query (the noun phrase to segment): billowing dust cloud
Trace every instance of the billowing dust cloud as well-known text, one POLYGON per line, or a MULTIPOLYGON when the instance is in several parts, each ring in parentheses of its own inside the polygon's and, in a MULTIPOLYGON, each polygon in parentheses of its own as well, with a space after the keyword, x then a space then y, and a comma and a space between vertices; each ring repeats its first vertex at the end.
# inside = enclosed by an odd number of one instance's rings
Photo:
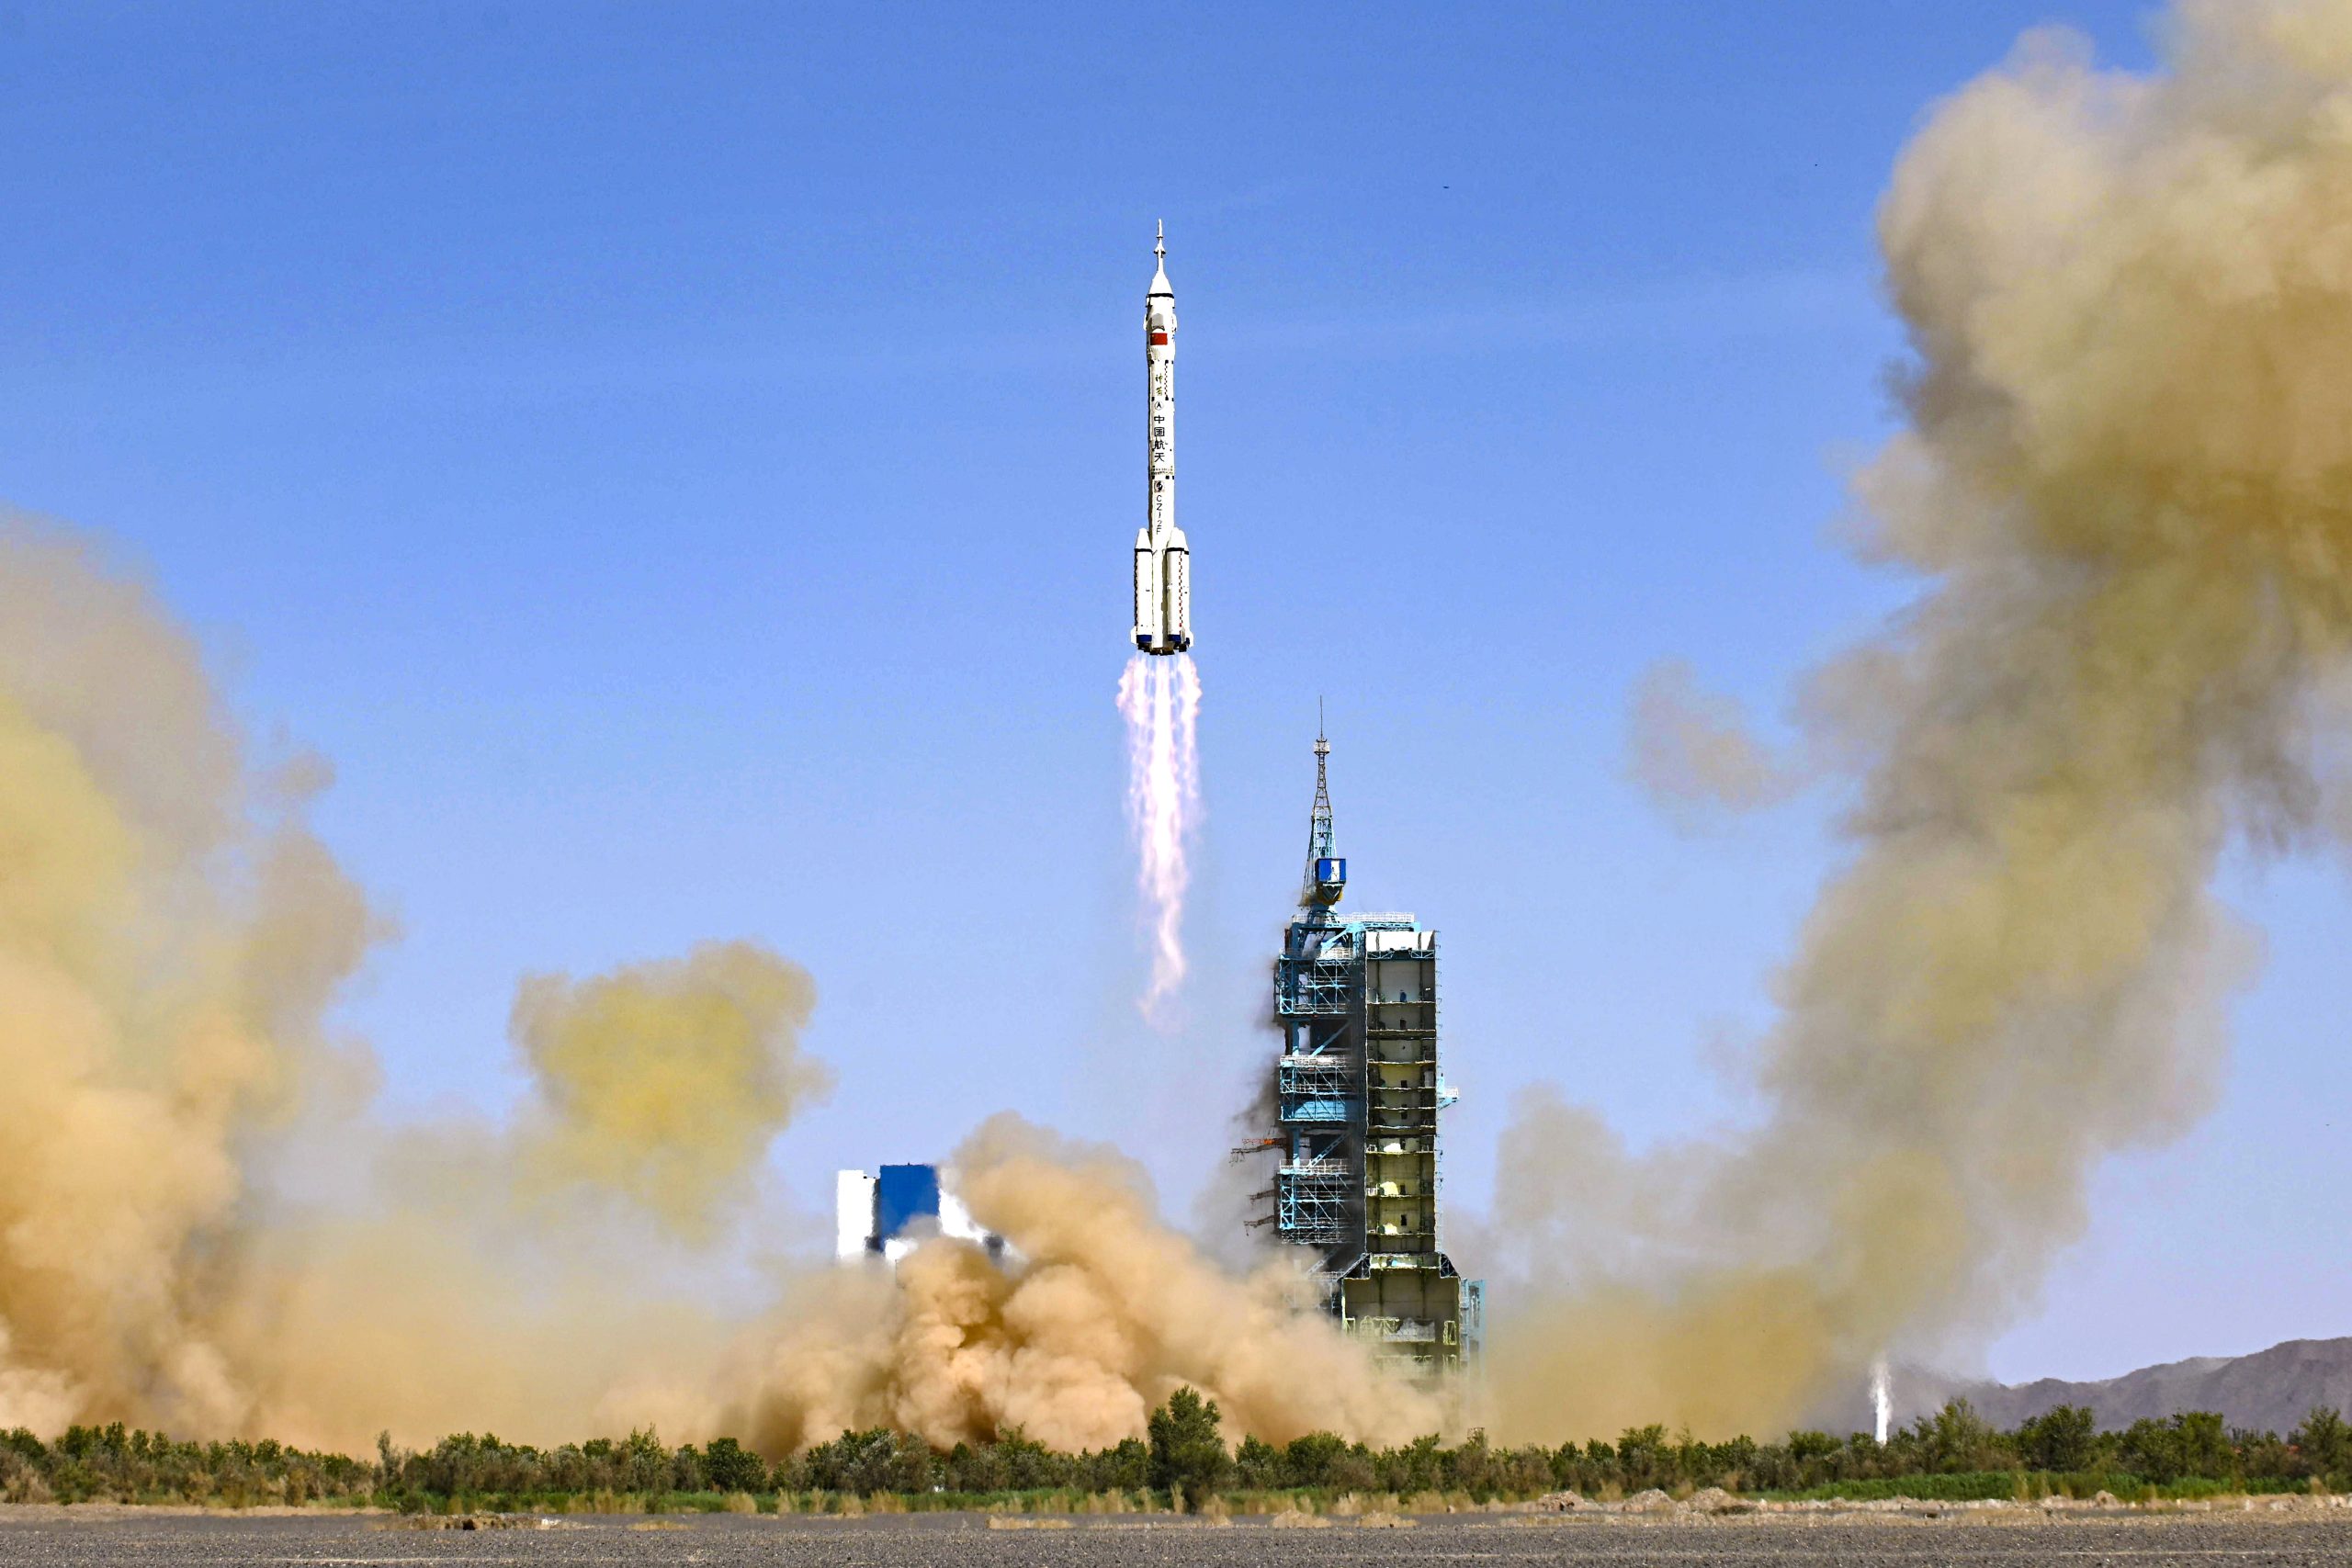
POLYGON ((831 1079, 797 1045, 815 992, 800 968, 749 943, 702 943, 682 959, 629 964, 584 980, 534 976, 519 987, 510 1031, 531 1085, 508 1125, 465 1120, 394 1126, 346 1121, 329 1131, 368 1154, 353 1190, 300 1207, 280 1201, 241 1236, 243 1269, 220 1320, 252 1385, 250 1429, 348 1450, 381 1428, 413 1443, 455 1429, 484 1429, 540 1441, 655 1423, 673 1436, 698 1435, 715 1361, 736 1328, 725 1266, 742 1248, 772 1245, 787 1227, 759 1179, 769 1145, 831 1079))
POLYGON ((989 1124, 961 1155, 965 1197, 1024 1259, 1002 1271, 966 1245, 929 1242, 900 1278, 826 1269, 785 1285, 785 1308, 713 1304, 708 1281, 763 1258, 791 1218, 760 1197, 768 1145, 830 1081, 798 1044, 815 994, 804 971, 749 943, 716 943, 584 979, 537 976, 519 987, 510 1032, 531 1083, 511 1119, 387 1122, 368 1109, 374 1067, 363 1048, 328 1039, 322 1018, 383 926, 300 816, 323 770, 307 760, 258 777, 189 645, 146 595, 57 529, 17 519, 0 525, 0 1428, 120 1419, 193 1436, 259 1435, 362 1452, 380 1428, 409 1443, 467 1428, 546 1443, 653 1422, 674 1441, 731 1428, 779 1449, 886 1419, 946 1442, 1020 1426, 1050 1441, 1095 1445, 1141 1434, 1146 1410, 1184 1382, 1223 1399, 1238 1429, 1283 1437, 1318 1426, 1393 1439, 1435 1427, 1443 1416, 1420 1396, 1384 1390, 1361 1353, 1320 1320, 1290 1313, 1287 1274, 1227 1275, 1157 1219, 1139 1171, 1104 1151, 1059 1145, 1009 1120, 989 1124))
POLYGON ((1709 807, 1750 811, 1786 798, 1804 781, 1799 772, 1753 738, 1732 700, 1700 689, 1694 671, 1686 661, 1670 659, 1647 671, 1635 693, 1630 717, 1632 771, 1638 783, 1679 818, 1696 820, 1709 807))
POLYGON ((1159 1221, 1141 1169, 1112 1149, 1066 1142, 1006 1114, 986 1122, 954 1159, 961 1191, 977 1221, 1013 1239, 1023 1256, 1013 1269, 998 1269, 975 1244, 932 1242, 904 1261, 895 1286, 878 1271, 836 1275, 803 1293, 741 1371, 761 1393, 723 1423, 776 1452, 852 1427, 899 1427, 943 1447, 1021 1427, 1030 1438, 1061 1449, 1100 1448, 1142 1433, 1148 1410, 1182 1384, 1217 1399, 1232 1428, 1281 1441, 1320 1428, 1392 1443, 1458 1424, 1433 1395, 1375 1376, 1363 1349, 1294 1300, 1298 1276, 1279 1265, 1245 1279, 1226 1272, 1159 1221))
POLYGON ((70 1415, 138 1409, 216 1427, 238 1416, 235 1373, 203 1325, 197 1239, 227 1234, 244 1197, 239 1146, 291 1111, 304 1079, 332 1051, 318 1031, 320 1007, 368 943, 372 923, 364 901, 300 825, 298 802, 261 798, 187 646, 134 589, 96 569, 79 547, 21 518, 0 519, 0 1423, 52 1427, 70 1415))
POLYGON ((1771 1430, 1862 1384, 1874 1357, 1963 1348, 2030 1300, 2054 1253, 2083 1228, 2086 1178, 2107 1152, 2173 1138, 2211 1101, 2223 1050, 2222 1000, 2249 969, 2248 947, 2205 889, 2226 845, 2285 850, 2343 833, 2352 619, 2352 3, 2190 0, 2168 18, 2168 71, 2150 79, 2098 72, 2066 36, 2030 36, 2011 62, 1940 106, 1903 157, 1879 217, 1888 279, 1917 355, 1900 389, 1908 425, 1858 478, 1860 550, 1926 579, 1926 594, 1885 632, 1809 682, 1810 746, 1852 769, 1851 861, 1822 894, 1777 988, 1782 1015, 1756 1062, 1757 1125, 1744 1137, 1628 1155, 1594 1119, 1544 1093, 1523 1104, 1507 1142, 1498 1233, 1521 1240, 1526 1283, 1496 1289, 1498 1425, 1510 1438, 1608 1433, 1631 1421, 1688 1422, 1703 1434, 1771 1430))
POLYGON ((797 1051, 797 1039, 814 1004, 814 987, 806 973, 748 943, 704 943, 682 961, 639 964, 578 984, 558 976, 532 976, 522 984, 513 1010, 512 1033, 530 1066, 544 1111, 526 1145, 526 1172, 537 1181, 597 1183, 639 1199, 684 1233, 702 1235, 800 1105, 831 1086, 831 1071, 797 1051))
POLYGON ((721 945, 580 984, 538 979, 522 988, 514 1026, 537 1092, 514 1128, 386 1128, 351 1115, 373 1073, 364 1051, 327 1039, 321 1018, 382 926, 300 818, 315 763, 255 775, 190 646, 147 597, 61 530, 16 516, 0 521, 0 1427, 120 1418, 203 1434, 245 1431, 361 1446, 383 1425, 585 1422, 662 1359, 641 1348, 693 1323, 706 1368, 725 1335, 692 1308, 638 1287, 600 1251, 618 1236, 642 1251, 679 1227, 705 1229, 822 1075, 794 1048, 811 998, 805 974, 753 948, 721 945), (274 1156, 306 1138, 352 1151, 358 1168, 262 1182, 274 1156))

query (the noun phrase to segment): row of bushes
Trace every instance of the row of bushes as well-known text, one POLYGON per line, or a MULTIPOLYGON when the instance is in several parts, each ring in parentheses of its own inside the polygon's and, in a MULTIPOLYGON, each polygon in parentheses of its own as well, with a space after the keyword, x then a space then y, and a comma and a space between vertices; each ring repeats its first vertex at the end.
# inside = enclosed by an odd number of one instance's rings
POLYGON ((650 1499, 716 1507, 729 1497, 897 1498, 931 1506, 1025 1494, 1113 1498, 1276 1492, 1464 1495, 1479 1501, 1529 1497, 1568 1487, 1593 1496, 1707 1486, 1763 1495, 1994 1496, 2132 1487, 2274 1490, 2352 1484, 2352 1428, 2335 1409, 2314 1409, 2289 1437, 2228 1428, 2218 1415, 2196 1412, 2101 1432, 2090 1409, 2064 1406, 2005 1432, 1988 1426, 1963 1400, 1878 1440, 1796 1430, 1779 1442, 1702 1442, 1653 1425, 1579 1446, 1494 1448, 1481 1432, 1450 1447, 1433 1436, 1379 1450, 1319 1432, 1277 1446, 1252 1437, 1229 1449, 1216 1404, 1182 1389, 1149 1417, 1147 1438, 1076 1454, 1055 1450, 1016 1433, 943 1450, 888 1428, 850 1433, 773 1463, 729 1437, 671 1449, 650 1431, 544 1449, 462 1433, 414 1452, 380 1438, 373 1461, 294 1449, 271 1441, 193 1443, 121 1427, 74 1427, 47 1445, 24 1429, 0 1433, 0 1499, 358 1504, 435 1509, 456 1503, 556 1508, 584 1499, 650 1499))
POLYGON ((0 1501, 17 1503, 56 1500, 182 1501, 243 1507, 264 1504, 364 1503, 373 1499, 384 1478, 381 1467, 340 1454, 300 1450, 273 1441, 175 1442, 164 1434, 130 1431, 117 1424, 104 1427, 72 1427, 53 1444, 44 1444, 24 1427, 0 1432, 0 1501))

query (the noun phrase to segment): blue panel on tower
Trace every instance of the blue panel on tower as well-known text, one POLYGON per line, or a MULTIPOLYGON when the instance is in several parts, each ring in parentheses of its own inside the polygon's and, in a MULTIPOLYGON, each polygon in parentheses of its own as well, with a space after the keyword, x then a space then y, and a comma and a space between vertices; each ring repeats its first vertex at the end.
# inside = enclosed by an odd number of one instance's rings
POLYGON ((897 1237, 912 1223, 924 1218, 937 1220, 941 1206, 941 1190, 936 1168, 929 1165, 884 1165, 879 1168, 875 1198, 876 1235, 883 1241, 897 1237))
POLYGON ((1324 857, 1317 859, 1315 876, 1317 882, 1326 885, 1344 884, 1346 880, 1346 860, 1342 857, 1324 857))

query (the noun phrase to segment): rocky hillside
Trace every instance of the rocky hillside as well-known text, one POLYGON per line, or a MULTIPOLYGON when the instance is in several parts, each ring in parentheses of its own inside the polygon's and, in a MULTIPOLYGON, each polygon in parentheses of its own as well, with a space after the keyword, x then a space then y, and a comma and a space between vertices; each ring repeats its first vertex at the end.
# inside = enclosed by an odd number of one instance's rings
MULTIPOLYGON (((2148 1367, 2106 1381, 2073 1382, 2052 1379, 2017 1385, 1962 1382, 1911 1372, 1897 1377, 1894 1388, 1899 1420, 1937 1408, 1948 1398, 1965 1395, 1993 1425, 2007 1428, 2060 1404, 2088 1405, 2103 1428, 2121 1428, 2143 1417, 2161 1418, 2186 1410, 2219 1411, 2231 1426, 2289 1433, 2313 1405, 2329 1405, 2352 1416, 2352 1337, 2289 1341, 2256 1353, 2233 1358, 2199 1358, 2148 1367)), ((1868 1410, 1857 1404, 1851 1429, 1867 1429, 1868 1410)))

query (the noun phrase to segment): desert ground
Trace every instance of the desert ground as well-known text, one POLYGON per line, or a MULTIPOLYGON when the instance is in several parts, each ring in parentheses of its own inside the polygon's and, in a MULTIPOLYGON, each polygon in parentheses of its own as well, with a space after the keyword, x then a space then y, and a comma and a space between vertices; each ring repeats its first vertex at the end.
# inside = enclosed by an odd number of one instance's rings
POLYGON ((1661 1519, 1462 1515, 1281 1529, 1257 1517, 1221 1526, 1187 1520, 987 1518, 966 1514, 842 1518, 716 1517, 531 1520, 481 1530, 422 1527, 379 1515, 254 1516, 95 1509, 0 1509, 0 1563, 38 1565, 474 1563, 854 1564, 861 1568, 946 1568, 953 1564, 1045 1565, 1487 1562, 1730 1564, 1896 1563, 1917 1568, 1988 1564, 2228 1562, 2235 1568, 2352 1562, 2352 1517, 2232 1513, 2063 1517, 1962 1516, 1931 1518, 1862 1514, 1661 1519))

